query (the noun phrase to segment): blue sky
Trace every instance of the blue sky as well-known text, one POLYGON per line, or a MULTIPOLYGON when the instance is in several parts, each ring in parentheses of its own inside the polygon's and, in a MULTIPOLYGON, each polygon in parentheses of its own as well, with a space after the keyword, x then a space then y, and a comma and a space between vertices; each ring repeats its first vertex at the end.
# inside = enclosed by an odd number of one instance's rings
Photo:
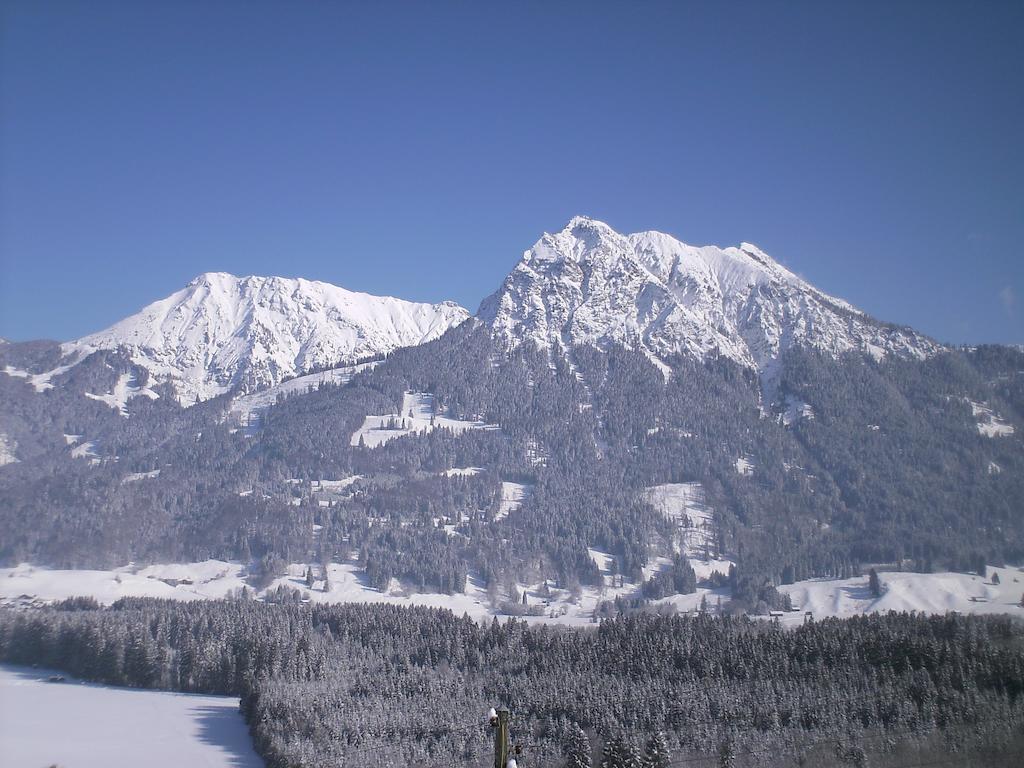
POLYGON ((557 230, 577 212, 603 219, 620 231, 660 229, 693 244, 753 242, 820 287, 886 320, 912 325, 946 342, 1024 342, 1024 45, 1024 5, 1018 2, 546 3, 135 2, 7 0, 0 16, 0 337, 69 339, 99 329, 207 271, 304 276, 363 291, 420 300, 453 299, 474 310, 543 231, 557 230))

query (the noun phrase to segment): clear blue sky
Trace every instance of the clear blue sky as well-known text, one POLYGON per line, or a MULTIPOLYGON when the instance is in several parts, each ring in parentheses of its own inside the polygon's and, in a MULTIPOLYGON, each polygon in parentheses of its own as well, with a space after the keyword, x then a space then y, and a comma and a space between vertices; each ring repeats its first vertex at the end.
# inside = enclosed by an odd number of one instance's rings
POLYGON ((1024 341, 1024 2, 546 3, 136 2, 7 0, 0 11, 0 337, 66 339, 94 331, 179 288, 202 271, 301 276, 364 291, 420 300, 453 299, 474 310, 543 231, 559 229, 576 212, 601 218, 620 230, 661 229, 693 244, 754 242, 811 281, 886 320, 908 323, 947 342, 1024 341))

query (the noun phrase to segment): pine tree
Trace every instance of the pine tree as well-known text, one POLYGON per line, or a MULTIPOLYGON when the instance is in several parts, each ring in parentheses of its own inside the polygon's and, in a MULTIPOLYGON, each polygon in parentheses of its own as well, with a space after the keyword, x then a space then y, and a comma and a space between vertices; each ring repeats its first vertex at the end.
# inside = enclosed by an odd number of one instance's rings
POLYGON ((634 768, 626 765, 626 751, 627 749, 624 736, 620 734, 605 742, 602 751, 602 757, 600 768, 634 768))
POLYGON ((623 768, 643 768, 643 759, 639 750, 635 743, 630 740, 623 739, 621 750, 621 756, 623 768))
POLYGON ((668 768, 670 761, 670 756, 666 738, 664 733, 659 731, 650 738, 645 746, 643 758, 643 768, 668 768))
POLYGON ((563 748, 563 752, 566 759, 564 768, 591 768, 592 763, 591 756, 591 744, 586 734, 578 724, 574 723, 569 729, 563 748))
POLYGON ((881 597, 882 592, 880 580, 877 571, 871 567, 869 575, 869 588, 873 597, 877 598, 881 597))
POLYGON ((733 768, 736 760, 736 751, 732 737, 727 737, 721 744, 718 753, 719 763, 719 768, 733 768))

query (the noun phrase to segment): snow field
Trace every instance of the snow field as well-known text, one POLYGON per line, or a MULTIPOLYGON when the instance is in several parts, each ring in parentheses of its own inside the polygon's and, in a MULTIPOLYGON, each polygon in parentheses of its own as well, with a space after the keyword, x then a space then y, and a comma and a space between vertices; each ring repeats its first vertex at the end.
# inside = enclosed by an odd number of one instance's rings
POLYGON ((723 558, 710 557, 715 548, 713 525, 713 509, 706 505, 704 491, 700 483, 670 483, 647 488, 643 496, 646 501, 667 518, 677 524, 675 550, 686 556, 699 581, 709 578, 713 572, 728 573, 733 561, 723 558))
POLYGON ((3 433, 0 433, 0 466, 20 461, 15 454, 17 443, 14 439, 3 433))
POLYGON ((5 766, 17 767, 58 765, 79 768, 109 768, 119 766, 146 766, 150 768, 262 768, 263 762, 255 753, 236 698, 120 688, 80 683, 68 678, 63 682, 47 682, 50 671, 5 665, 0 667, 0 752, 5 766))
POLYGON ((941 614, 951 611, 963 613, 1009 613, 1024 617, 1024 609, 1020 605, 1024 589, 1024 573, 1015 568, 990 567, 987 579, 974 574, 944 572, 929 574, 902 572, 879 572, 883 588, 881 597, 875 599, 870 592, 867 576, 839 580, 817 579, 780 586, 779 590, 789 595, 800 612, 786 619, 802 621, 804 611, 812 611, 815 618, 829 616, 844 617, 867 613, 897 611, 914 611, 930 614, 941 614), (992 584, 992 573, 999 574, 1000 584, 992 584))
POLYGON ((392 439, 411 434, 425 434, 436 428, 445 428, 457 433, 472 429, 498 430, 497 426, 483 423, 458 420, 436 413, 433 394, 408 392, 404 394, 401 413, 381 415, 369 415, 365 417, 363 425, 354 432, 350 440, 350 445, 357 446, 362 442, 366 448, 375 448, 385 444, 392 439), (397 424, 396 428, 388 428, 391 423, 397 424))
POLYGON ((815 416, 814 410, 810 405, 791 396, 787 396, 785 402, 785 407, 783 412, 780 417, 781 423, 785 426, 789 426, 802 419, 814 420, 815 416))
POLYGON ((466 476, 474 476, 482 473, 486 471, 484 468, 478 467, 465 467, 463 468, 452 468, 444 471, 442 474, 447 477, 466 476))
POLYGON ((122 417, 128 417, 127 403, 129 399, 141 395, 153 399, 158 399, 159 395, 150 389, 136 386, 134 374, 129 373, 120 374, 112 392, 99 395, 86 392, 85 396, 91 399, 99 401, 118 411, 122 417))
POLYGON ((379 364, 375 361, 356 365, 341 367, 297 377, 254 393, 240 396, 233 399, 230 406, 230 412, 248 418, 250 414, 256 414, 267 409, 275 403, 279 395, 300 394, 316 389, 322 384, 347 384, 354 375, 362 371, 371 370, 379 364))
POLYGON ((518 509, 522 504, 525 499, 532 491, 532 485, 503 481, 501 484, 501 495, 498 509, 494 518, 496 522, 501 520, 508 516, 509 513, 518 509))
POLYGON ((990 438, 1008 436, 1014 434, 1015 430, 1014 426, 1006 421, 985 404, 968 401, 971 406, 973 416, 978 419, 977 427, 980 434, 990 438))
POLYGON ((68 371, 86 356, 82 354, 77 354, 70 363, 40 374, 33 374, 27 371, 15 368, 9 365, 5 366, 2 372, 9 376, 19 378, 25 378, 33 387, 38 392, 42 392, 54 388, 51 379, 68 371))
MULTIPOLYGON (((881 572, 884 593, 879 599, 871 597, 866 576, 841 580, 815 579, 778 587, 790 596, 798 611, 781 617, 784 623, 800 623, 808 610, 817 618, 889 611, 914 611, 937 614, 953 611, 964 613, 1007 613, 1024 617, 1024 610, 1019 604, 1024 593, 1024 573, 1016 568, 991 568, 987 580, 973 574, 881 572), (991 573, 999 573, 1000 585, 991 582, 991 573)), ((0 569, 0 604, 44 602, 89 594, 105 605, 125 596, 143 596, 174 599, 217 599, 238 594, 247 584, 243 565, 210 559, 202 563, 154 565, 138 569, 127 567, 111 570, 59 570, 28 565, 0 569)), ((329 564, 326 585, 319 564, 292 564, 259 595, 283 585, 301 590, 310 601, 332 603, 382 603, 446 608, 482 621, 498 614, 484 584, 471 573, 464 593, 452 595, 414 592, 394 582, 385 590, 369 587, 360 568, 354 562, 329 564), (309 566, 316 576, 312 589, 308 588, 304 577, 309 566)), ((532 623, 590 625, 595 607, 600 601, 636 595, 639 586, 613 576, 613 555, 592 548, 589 553, 602 572, 602 587, 582 587, 575 601, 568 590, 548 586, 549 596, 542 595, 543 582, 516 586, 527 593, 529 606, 544 605, 544 616, 524 617, 532 623)), ((705 597, 710 608, 729 601, 728 589, 699 588, 693 595, 675 595, 659 600, 656 604, 671 604, 681 611, 696 611, 705 597)), ((715 570, 727 573, 729 560, 692 561, 699 580, 715 570)), ((654 560, 645 570, 645 578, 668 565, 667 557, 654 560)), ((508 599, 502 593, 497 602, 508 599)))

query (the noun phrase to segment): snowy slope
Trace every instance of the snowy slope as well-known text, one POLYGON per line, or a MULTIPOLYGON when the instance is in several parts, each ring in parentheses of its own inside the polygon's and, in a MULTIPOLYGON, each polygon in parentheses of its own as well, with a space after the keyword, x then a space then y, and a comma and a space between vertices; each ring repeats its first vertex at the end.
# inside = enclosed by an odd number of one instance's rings
POLYGON ((437 411, 433 394, 408 392, 403 395, 403 402, 401 413, 378 415, 367 415, 361 427, 354 432, 350 439, 350 445, 354 447, 361 444, 367 448, 379 447, 396 438, 411 434, 426 434, 436 428, 444 428, 456 434, 472 429, 497 430, 497 425, 455 419, 437 411))
POLYGON ((177 768, 184 765, 199 768, 258 768, 265 763, 256 755, 236 697, 202 695, 130 689, 80 683, 66 676, 63 683, 47 682, 52 671, 5 665, 0 667, 0 755, 5 766, 74 766, 78 768, 108 768, 112 766, 146 766, 150 768, 177 768))
MULTIPOLYGON (((800 624, 809 610, 816 619, 894 610, 941 614, 954 610, 963 613, 1002 613, 1024 618, 1021 596, 1024 589, 1024 570, 1002 566, 989 569, 1000 576, 1000 585, 975 575, 963 573, 880 573, 884 593, 877 599, 870 594, 866 575, 845 580, 813 579, 779 587, 799 610, 781 617, 784 624, 800 624)), ((211 560, 199 563, 160 564, 139 568, 130 566, 109 570, 61 570, 24 564, 0 570, 0 605, 22 605, 88 595, 107 605, 129 595, 179 600, 218 599, 234 594, 247 585, 243 564, 211 560)), ((384 592, 370 587, 357 563, 331 563, 329 567, 329 586, 318 578, 312 589, 306 588, 305 577, 308 567, 322 575, 322 565, 315 563, 291 563, 258 597, 283 586, 299 589, 314 603, 382 603, 446 608, 485 621, 497 614, 482 580, 470 574, 465 592, 448 595, 403 589, 396 582, 384 592)), ((530 593, 530 604, 547 603, 546 616, 527 618, 533 623, 588 625, 599 601, 636 595, 640 586, 625 580, 619 587, 610 570, 615 557, 592 548, 589 553, 604 574, 603 586, 583 587, 581 599, 573 600, 569 590, 553 589, 550 598, 540 595, 541 582, 518 587, 530 593)), ((695 611, 704 596, 713 607, 720 597, 724 603, 730 602, 729 588, 712 589, 702 586, 695 593, 664 598, 655 603, 675 605, 680 611, 695 611)), ((729 561, 694 561, 690 561, 702 579, 713 570, 727 573, 729 561)), ((657 569, 656 561, 647 575, 657 569)))
POLYGON ((276 277, 237 277, 224 273, 204 273, 185 288, 102 331, 63 345, 65 354, 87 353, 100 349, 127 348, 133 360, 160 379, 171 379, 183 404, 209 398, 239 385, 244 391, 256 391, 313 369, 380 354, 433 339, 469 317, 466 310, 451 302, 428 304, 352 292, 326 283, 276 277))
POLYGON ((356 373, 375 368, 378 362, 368 362, 355 365, 345 366, 296 377, 257 392, 236 397, 232 401, 230 410, 241 415, 257 414, 273 405, 280 396, 300 394, 315 390, 322 384, 331 384, 338 385, 347 383, 356 373))
POLYGON ((621 235, 602 222, 576 216, 560 233, 546 234, 525 254, 498 291, 483 301, 477 315, 491 326, 493 335, 511 348, 529 339, 543 348, 615 342, 645 351, 655 360, 683 352, 701 358, 717 353, 764 374, 786 348, 798 343, 837 354, 854 349, 877 357, 892 353, 922 358, 938 350, 939 345, 909 329, 892 327, 875 321, 847 303, 818 290, 750 244, 727 248, 689 246, 659 231, 621 235))

